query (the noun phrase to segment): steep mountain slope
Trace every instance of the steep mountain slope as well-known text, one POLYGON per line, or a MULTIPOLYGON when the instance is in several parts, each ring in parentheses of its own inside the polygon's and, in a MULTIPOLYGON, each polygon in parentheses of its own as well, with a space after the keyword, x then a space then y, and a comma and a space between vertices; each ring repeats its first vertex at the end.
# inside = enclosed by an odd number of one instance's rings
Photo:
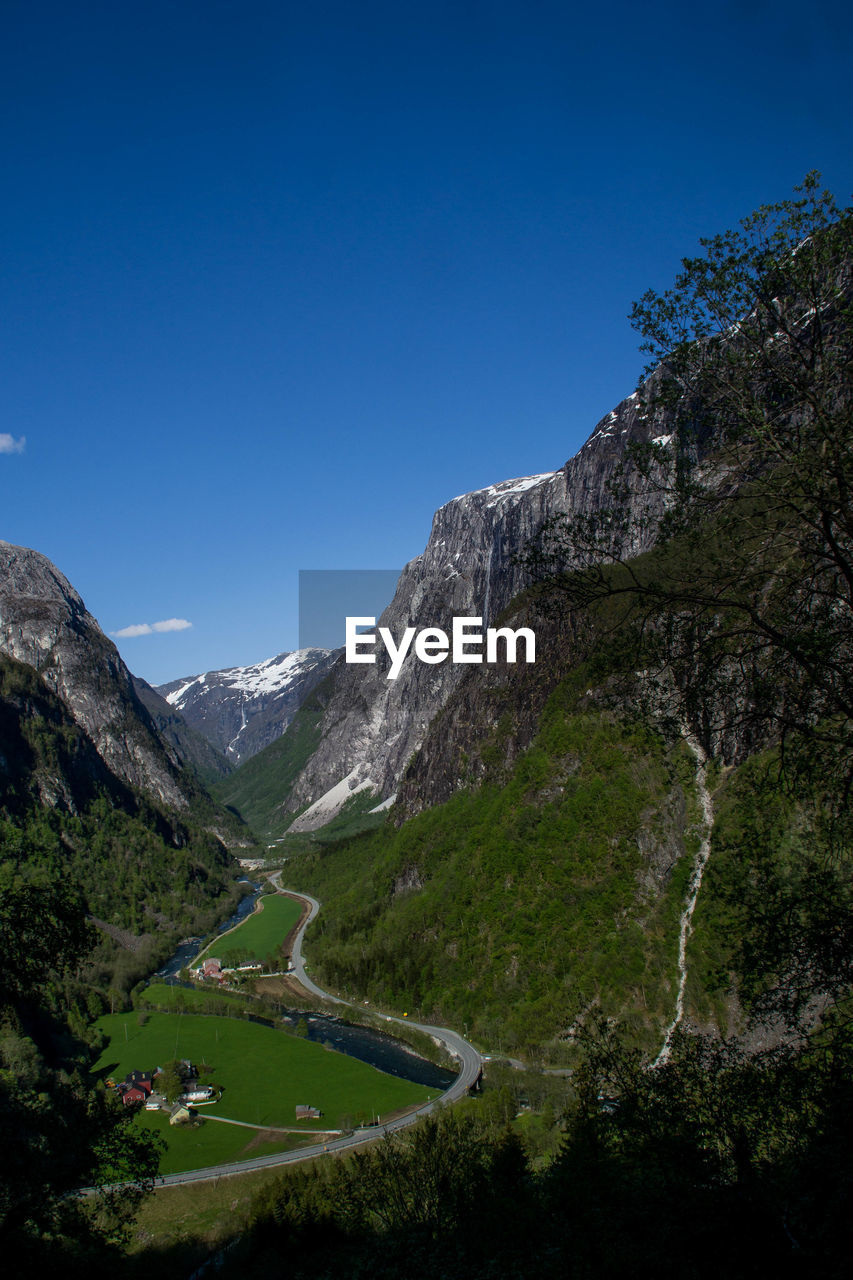
POLYGON ((282 835, 281 800, 316 749, 320 739, 320 724, 334 685, 334 677, 330 674, 308 696, 297 711, 287 731, 262 751, 247 761, 229 777, 213 785, 212 792, 221 803, 239 814, 259 836, 269 838, 282 835))
POLYGON ((137 676, 132 676, 134 688, 141 702, 148 712, 160 736, 170 743, 182 761, 193 768, 207 786, 231 773, 231 766, 223 754, 219 751, 199 732, 188 724, 185 718, 177 711, 151 686, 137 676))
POLYGON ((0 653, 0 793, 6 814, 23 814, 34 802, 46 808, 76 813, 84 809, 99 795, 106 795, 119 805, 130 803, 132 792, 109 769, 86 734, 75 722, 64 705, 32 667, 0 653))
MULTIPOLYGON (((233 894, 234 865, 231 851, 254 847, 254 838, 234 816, 211 799, 191 766, 200 751, 186 726, 172 725, 173 741, 161 735, 118 653, 65 577, 40 553, 3 542, 0 546, 0 813, 3 860, 46 867, 82 887, 92 914, 112 925, 138 932, 162 932, 214 917, 233 894)), ((139 685, 157 713, 157 695, 139 685)))
POLYGON ((64 704, 74 721, 90 738, 106 766, 120 779, 179 810, 187 809, 194 786, 175 750, 160 738, 113 643, 104 634, 73 587, 47 558, 36 551, 0 541, 0 651, 34 668, 64 704))
POLYGON ((306 697, 332 666, 338 654, 328 650, 310 648, 281 654, 257 664, 209 672, 172 681, 158 687, 157 691, 187 722, 235 765, 244 762, 281 735, 306 697))
POLYGON ((606 658, 608 619, 568 621, 536 599, 522 598, 511 617, 535 625, 542 650, 534 667, 469 668, 429 731, 424 747, 406 772, 397 806, 383 829, 300 857, 292 873, 325 904, 308 945, 313 964, 336 989, 355 989, 379 1003, 464 1025, 487 1049, 568 1061, 576 1016, 590 1002, 628 1023, 636 1040, 652 1051, 671 1016, 677 980, 678 917, 701 822, 693 759, 682 741, 648 715, 616 648, 606 658))
MULTIPOLYGON (((453 616, 480 616, 489 627, 530 579, 515 557, 548 519, 566 513, 589 514, 606 510, 611 500, 609 487, 623 467, 629 479, 634 467, 625 452, 627 444, 655 442, 666 437, 666 413, 643 416, 639 394, 633 393, 601 421, 580 451, 557 472, 502 482, 453 499, 435 514, 427 548, 404 568, 393 600, 378 622, 399 638, 406 626, 437 626, 449 631, 453 616)), ((254 814, 265 830, 310 830, 326 823, 357 790, 368 790, 379 799, 392 795, 409 760, 422 744, 429 724, 445 704, 467 668, 447 661, 435 666, 408 659, 396 680, 388 680, 388 655, 378 645, 376 665, 335 665, 331 692, 318 726, 319 744, 296 778, 277 779, 276 757, 258 756, 251 775, 254 794, 260 773, 270 773, 264 787, 273 804, 263 815, 254 814)), ((638 552, 651 544, 662 501, 651 485, 631 505, 637 528, 645 526, 626 550, 638 552)), ((228 788, 231 803, 242 812, 242 778, 239 770, 228 788)))
POLYGON ((132 786, 108 767, 85 731, 71 716, 66 705, 34 668, 0 653, 0 858, 5 872, 28 878, 45 875, 72 888, 102 927, 133 950, 156 955, 159 937, 167 948, 176 931, 183 933, 210 926, 236 896, 232 855, 223 840, 248 839, 199 789, 179 812, 132 786))
POLYGON ((395 808, 381 830, 317 848, 294 861, 289 875, 325 904, 306 946, 316 971, 332 989, 362 992, 380 1005, 466 1025, 484 1048, 565 1064, 572 1061, 578 1019, 590 1006, 619 1021, 629 1038, 654 1057, 675 1014, 680 978, 679 933, 702 840, 710 837, 710 858, 686 928, 684 1019, 686 1026, 740 1037, 750 1051, 797 1040, 797 1008, 812 1018, 849 984, 852 902, 848 847, 838 845, 840 830, 827 821, 827 797, 782 776, 770 720, 762 742, 749 721, 722 740, 728 756, 700 773, 686 737, 719 742, 700 689, 675 663, 676 684, 655 670, 638 670, 638 628, 623 606, 600 603, 585 613, 561 611, 559 597, 527 593, 507 613, 512 622, 536 626, 542 654, 533 668, 470 667, 432 724, 421 750, 404 773, 395 808), (686 703, 695 717, 688 728, 679 718, 686 703))

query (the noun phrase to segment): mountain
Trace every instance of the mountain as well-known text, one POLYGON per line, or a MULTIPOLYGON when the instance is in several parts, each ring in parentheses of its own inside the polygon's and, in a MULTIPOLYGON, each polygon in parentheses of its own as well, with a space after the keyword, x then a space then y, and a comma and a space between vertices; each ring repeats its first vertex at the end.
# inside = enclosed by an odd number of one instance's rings
POLYGON ((41 553, 0 540, 0 651, 34 668, 90 740, 108 769, 118 778, 178 810, 188 809, 193 785, 175 748, 159 735, 114 644, 104 634, 76 591, 58 569, 41 553))
POLYGON ((254 665, 214 671, 170 681, 156 690, 176 712, 234 765, 244 762, 281 735, 290 723, 299 706, 332 666, 339 652, 315 648, 283 653, 254 665))
POLYGON ((168 734, 161 732, 139 693, 159 716, 158 696, 136 681, 71 584, 43 554, 0 541, 0 820, 4 857, 20 870, 66 876, 84 896, 89 912, 108 930, 123 929, 138 940, 147 935, 151 953, 175 931, 190 932, 193 926, 208 927, 235 895, 233 851, 255 846, 246 828, 206 793, 193 764, 212 748, 193 740, 192 732, 175 717, 168 734))
POLYGON ((646 714, 615 649, 607 654, 607 617, 585 619, 572 626, 531 598, 520 601, 514 619, 534 624, 541 651, 533 667, 470 666, 430 728, 423 747, 405 772, 391 820, 374 831, 334 844, 324 842, 298 858, 299 883, 324 903, 309 945, 314 972, 334 990, 356 990, 384 1009, 414 1010, 418 1020, 463 1025, 486 1051, 570 1066, 573 1025, 579 1009, 591 1004, 630 1023, 635 1040, 651 1051, 659 1044, 675 1003, 679 918, 701 811, 694 765, 686 745, 646 714))
POLYGON ((104 795, 120 807, 130 805, 132 793, 105 764, 88 735, 76 724, 65 705, 32 667, 0 653, 0 806, 5 814, 19 816, 34 806, 74 814, 84 811, 99 795, 104 795))
MULTIPOLYGON (((592 515, 607 510, 612 501, 610 486, 624 469, 626 481, 636 478, 634 464, 625 452, 627 444, 654 444, 668 439, 666 411, 644 415, 640 393, 633 393, 601 420, 579 452, 556 472, 500 482, 451 500, 436 512, 426 550, 403 569, 394 597, 378 622, 399 637, 406 626, 450 628, 452 617, 482 616, 484 628, 493 624, 531 578, 516 557, 549 519, 565 514, 592 515)), ((258 755, 245 782, 258 794, 260 774, 269 767, 269 781, 261 788, 273 799, 268 812, 254 815, 260 829, 306 831, 325 824, 360 792, 386 800, 394 794, 408 762, 423 743, 429 724, 445 705, 467 668, 447 661, 431 666, 410 658, 394 681, 387 678, 389 659, 379 646, 376 665, 348 665, 341 661, 334 667, 324 709, 316 727, 317 746, 296 776, 276 786, 277 756, 258 755)), ((626 552, 639 553, 652 545, 662 502, 653 485, 639 486, 630 508, 636 531, 626 552)), ((242 778, 239 770, 228 786, 230 802, 242 812, 242 778)), ((656 374, 642 388, 643 397, 655 386, 656 374)))
POLYGON ((736 1039, 747 1053, 789 1046, 850 986, 853 931, 849 816, 821 743, 789 732, 781 754, 774 701, 754 652, 733 698, 724 658, 716 684, 703 661, 683 650, 671 617, 642 608, 642 584, 681 581, 688 593, 696 582, 692 558, 677 538, 630 562, 637 600, 621 595, 567 607, 561 584, 530 589, 515 600, 503 619, 537 631, 537 664, 468 666, 402 775, 390 821, 355 837, 334 840, 328 831, 295 860, 300 885, 323 902, 323 911, 308 942, 316 979, 329 990, 357 992, 382 1008, 415 1011, 419 1020, 463 1025, 487 1051, 572 1066, 585 1011, 599 1011, 654 1060, 675 1026, 736 1039))

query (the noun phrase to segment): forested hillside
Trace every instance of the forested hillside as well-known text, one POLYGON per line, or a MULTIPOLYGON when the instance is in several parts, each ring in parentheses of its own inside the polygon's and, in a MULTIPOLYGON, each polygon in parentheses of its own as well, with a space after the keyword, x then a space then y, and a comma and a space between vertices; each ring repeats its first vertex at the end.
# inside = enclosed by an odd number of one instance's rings
POLYGON ((581 660, 547 692, 540 687, 549 655, 560 657, 555 628, 535 671, 542 711, 525 745, 523 719, 513 716, 514 700, 531 707, 536 695, 511 667, 503 667, 504 686, 490 689, 479 724, 460 735, 451 704, 434 733, 443 738, 446 769, 457 777, 476 776, 477 784, 401 823, 302 856, 289 872, 325 904, 309 941, 309 954, 327 982, 389 1006, 467 1029, 485 1049, 564 1060, 575 1014, 589 1001, 600 1001, 607 1012, 627 1018, 651 1049, 672 1006, 678 919, 699 820, 691 753, 679 741, 642 717, 638 706, 606 688, 615 670, 581 660))
MULTIPOLYGON (((220 838, 205 827, 226 823, 199 786, 187 778, 186 788, 193 797, 193 808, 178 815, 149 796, 127 785, 107 768, 87 737, 33 668, 0 654, 0 756, 3 762, 3 792, 0 804, 4 864, 35 868, 55 878, 71 881, 91 914, 110 926, 142 938, 162 934, 168 947, 177 930, 187 933, 210 924, 234 896, 232 857, 220 838)), ((239 828, 235 822, 229 834, 238 836, 239 828)))

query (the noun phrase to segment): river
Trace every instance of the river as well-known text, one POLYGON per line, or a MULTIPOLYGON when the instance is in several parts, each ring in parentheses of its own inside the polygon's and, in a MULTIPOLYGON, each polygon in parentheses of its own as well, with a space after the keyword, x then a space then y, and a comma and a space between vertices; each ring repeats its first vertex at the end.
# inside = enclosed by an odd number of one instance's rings
MULTIPOLYGON (((199 937, 187 939, 181 943, 173 955, 157 972, 155 977, 172 985, 181 985, 178 978, 181 969, 186 968, 199 952, 203 939, 199 937)), ((217 934, 221 934, 237 925, 252 912, 261 893, 261 885, 244 879, 241 883, 250 885, 254 891, 244 896, 233 914, 217 928, 217 934)))
MULTIPOLYGON (((282 1009, 283 1016, 295 1026, 304 1018, 307 1029, 307 1040, 331 1045, 334 1049, 400 1078, 431 1088, 446 1090, 456 1077, 454 1072, 439 1067, 423 1058, 402 1042, 381 1032, 365 1027, 350 1025, 330 1016, 321 1014, 307 1014, 301 1011, 282 1009)), ((195 938, 183 941, 168 962, 157 971, 155 979, 169 984, 199 990, 197 983, 183 983, 178 975, 197 955, 203 939, 195 938)), ((237 925, 253 910, 260 893, 260 886, 253 885, 255 891, 243 898, 234 914, 219 927, 219 934, 237 925)), ((269 1019, 258 1018, 264 1023, 269 1019)))

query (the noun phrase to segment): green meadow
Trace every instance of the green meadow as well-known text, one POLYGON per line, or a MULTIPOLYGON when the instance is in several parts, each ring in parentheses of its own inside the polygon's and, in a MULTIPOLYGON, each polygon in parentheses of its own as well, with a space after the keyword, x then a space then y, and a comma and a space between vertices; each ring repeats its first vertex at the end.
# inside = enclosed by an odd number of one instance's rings
POLYGON ((213 1068, 201 1074, 202 1082, 217 1085, 223 1093, 219 1102, 198 1109, 201 1117, 218 1115, 260 1127, 252 1130, 208 1120, 195 1130, 170 1126, 165 1114, 140 1112, 137 1122, 162 1132, 169 1148, 161 1160, 161 1172, 168 1173, 261 1154, 301 1144, 299 1134, 260 1134, 263 1128, 295 1127, 295 1106, 305 1104, 322 1110, 322 1120, 298 1125, 308 1134, 352 1126, 377 1114, 385 1115, 439 1096, 437 1091, 406 1082, 318 1044, 239 1019, 200 1015, 150 1012, 141 1026, 137 1014, 104 1015, 95 1025, 110 1039, 93 1070, 101 1078, 121 1079, 133 1069, 152 1070, 175 1058, 187 1058, 200 1068, 213 1068))
MULTIPOLYGON (((170 1126, 167 1113, 142 1110, 136 1118, 136 1123, 159 1133, 166 1144, 166 1149, 161 1156, 159 1171, 164 1175, 254 1158, 300 1147, 317 1141, 316 1137, 296 1134, 278 1134, 206 1120, 199 1126, 170 1126)), ((202 1108, 200 1114, 212 1109, 202 1108)))
POLYGON ((223 1007, 246 1012, 264 1012, 251 1007, 253 996, 224 990, 217 985, 209 983, 193 986, 172 986, 165 983, 151 983, 139 993, 138 1003, 147 1008, 154 1008, 166 1012, 191 1012, 215 1014, 222 1012, 223 1007))
POLYGON ((302 905, 290 897, 276 894, 263 896, 260 900, 262 906, 232 931, 214 940, 201 954, 223 958, 230 952, 239 952, 242 958, 263 961, 275 954, 300 917, 302 905))

